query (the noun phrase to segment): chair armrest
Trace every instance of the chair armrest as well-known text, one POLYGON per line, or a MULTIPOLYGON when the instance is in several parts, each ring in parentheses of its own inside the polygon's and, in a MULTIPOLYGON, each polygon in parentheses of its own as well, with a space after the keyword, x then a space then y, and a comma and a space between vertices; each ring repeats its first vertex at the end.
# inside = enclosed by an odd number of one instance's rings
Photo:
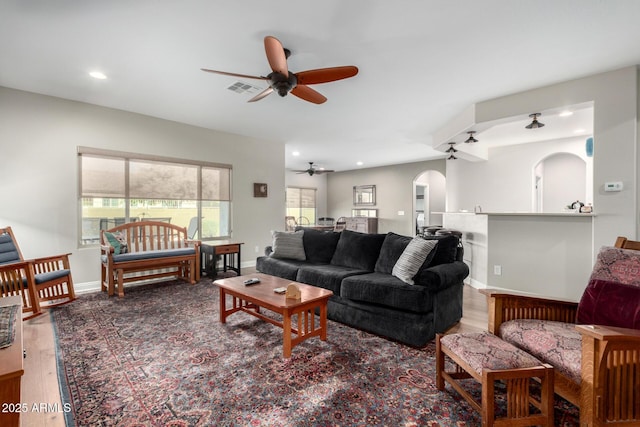
POLYGON ((26 260, 34 266, 34 272, 37 274, 53 271, 56 271, 66 269, 70 269, 69 261, 69 257, 70 253, 65 254, 43 257, 26 260))
POLYGON ((184 241, 187 246, 189 246, 193 245, 193 247, 197 247, 201 246, 201 241, 199 240, 192 240, 188 239, 184 241))
POLYGON ((632 409, 640 407, 640 397, 637 384, 638 360, 640 360, 640 330, 596 325, 577 325, 575 329, 581 333, 582 340, 581 361, 581 393, 580 398, 581 418, 600 421, 588 425, 605 425, 611 414, 617 414, 618 425, 628 425, 637 424, 637 409, 632 409))
POLYGON ((109 245, 102 245, 100 246, 101 252, 106 254, 109 253, 113 253, 115 250, 113 246, 109 245))
POLYGON ((574 301, 547 298, 542 296, 534 296, 488 289, 480 291, 487 296, 488 314, 488 331, 499 336, 499 329, 501 324, 507 321, 517 319, 531 319, 557 321, 569 323, 576 323, 576 319, 578 303, 574 301))
POLYGON ((590 336, 597 340, 620 341, 635 341, 640 346, 640 330, 599 325, 576 325, 576 329, 584 336, 590 336))

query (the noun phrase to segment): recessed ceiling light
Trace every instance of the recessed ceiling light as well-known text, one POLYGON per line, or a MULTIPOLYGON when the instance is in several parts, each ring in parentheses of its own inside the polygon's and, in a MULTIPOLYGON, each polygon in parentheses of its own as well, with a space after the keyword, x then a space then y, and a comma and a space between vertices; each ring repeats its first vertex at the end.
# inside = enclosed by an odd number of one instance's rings
POLYGON ((89 73, 90 76, 97 79, 106 79, 107 77, 105 74, 99 71, 93 71, 89 73))
POLYGON ((564 110, 566 111, 562 111, 559 115, 561 117, 567 117, 573 115, 573 112, 568 110, 564 110))
POLYGON ((292 154, 294 156, 299 156, 300 154, 301 153, 297 151, 293 151, 292 154))
POLYGON ((359 166, 362 166, 363 164, 363 162, 362 161, 358 161, 356 164, 359 166))
POLYGON ((580 129, 575 129, 574 132, 575 134, 584 133, 585 131, 584 129, 578 128, 580 129))

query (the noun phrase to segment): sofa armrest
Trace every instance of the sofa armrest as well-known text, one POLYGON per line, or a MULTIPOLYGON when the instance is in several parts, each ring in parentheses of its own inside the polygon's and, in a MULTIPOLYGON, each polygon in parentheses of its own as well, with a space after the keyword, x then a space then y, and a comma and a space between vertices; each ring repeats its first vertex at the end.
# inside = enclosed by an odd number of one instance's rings
POLYGON ((535 296, 488 289, 480 291, 487 296, 488 314, 488 331, 499 336, 500 325, 507 321, 517 319, 531 319, 557 321, 569 323, 576 323, 578 302, 549 298, 541 296, 535 296))
POLYGON ((450 263, 441 264, 419 271, 414 280, 415 284, 426 287, 431 291, 436 292, 456 284, 460 284, 469 275, 469 267, 463 262, 459 261, 455 261, 450 263))

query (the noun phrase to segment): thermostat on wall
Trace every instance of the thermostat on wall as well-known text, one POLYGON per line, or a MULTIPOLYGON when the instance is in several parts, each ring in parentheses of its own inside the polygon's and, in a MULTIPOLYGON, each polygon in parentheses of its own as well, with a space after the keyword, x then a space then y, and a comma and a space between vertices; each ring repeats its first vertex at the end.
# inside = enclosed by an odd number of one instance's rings
POLYGON ((615 192, 623 190, 623 183, 621 182, 606 182, 604 185, 604 190, 608 192, 615 192))

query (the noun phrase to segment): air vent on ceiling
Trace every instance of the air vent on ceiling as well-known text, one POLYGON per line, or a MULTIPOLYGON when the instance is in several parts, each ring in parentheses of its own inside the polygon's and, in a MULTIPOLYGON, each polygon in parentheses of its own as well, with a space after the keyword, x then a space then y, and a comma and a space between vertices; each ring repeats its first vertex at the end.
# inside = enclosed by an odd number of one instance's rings
POLYGON ((237 82, 228 87, 228 89, 237 93, 252 93, 250 94, 256 93, 262 90, 264 90, 263 89, 241 81, 237 81, 237 82))

